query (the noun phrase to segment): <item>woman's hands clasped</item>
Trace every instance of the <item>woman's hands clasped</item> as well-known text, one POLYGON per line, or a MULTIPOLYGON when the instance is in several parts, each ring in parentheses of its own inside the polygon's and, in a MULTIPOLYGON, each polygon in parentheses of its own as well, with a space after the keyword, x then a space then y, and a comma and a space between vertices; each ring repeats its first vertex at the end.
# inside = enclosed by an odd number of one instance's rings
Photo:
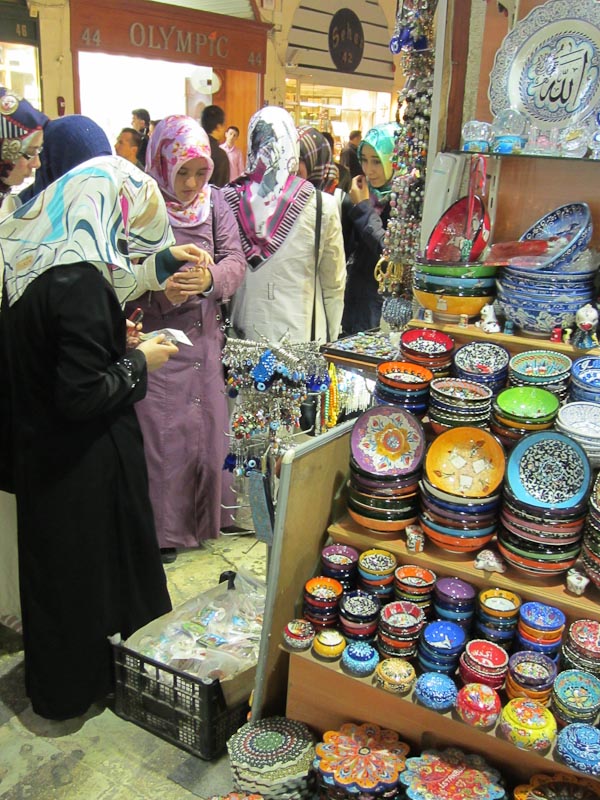
POLYGON ((170 277, 167 282, 165 288, 165 295, 171 303, 176 304, 184 302, 189 298, 195 295, 205 293, 211 288, 213 283, 212 274, 209 267, 214 263, 210 254, 206 251, 199 248, 195 245, 190 243, 182 245, 178 245, 171 248, 172 254, 181 261, 185 260, 189 262, 190 266, 185 267, 170 277))

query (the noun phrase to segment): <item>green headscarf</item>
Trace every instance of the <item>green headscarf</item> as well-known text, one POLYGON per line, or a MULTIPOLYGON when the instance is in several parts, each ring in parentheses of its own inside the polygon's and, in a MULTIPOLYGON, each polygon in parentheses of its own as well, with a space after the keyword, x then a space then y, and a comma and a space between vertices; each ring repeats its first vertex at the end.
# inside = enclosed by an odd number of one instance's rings
POLYGON ((392 189, 392 180, 394 172, 392 163, 395 144, 395 135, 398 128, 396 122, 390 122, 377 125, 369 130, 359 145, 358 150, 358 158, 361 159, 362 149, 364 144, 368 144, 374 149, 382 164, 386 180, 386 184, 382 187, 376 188, 369 184, 369 190, 376 197, 379 202, 384 202, 388 199, 392 189))

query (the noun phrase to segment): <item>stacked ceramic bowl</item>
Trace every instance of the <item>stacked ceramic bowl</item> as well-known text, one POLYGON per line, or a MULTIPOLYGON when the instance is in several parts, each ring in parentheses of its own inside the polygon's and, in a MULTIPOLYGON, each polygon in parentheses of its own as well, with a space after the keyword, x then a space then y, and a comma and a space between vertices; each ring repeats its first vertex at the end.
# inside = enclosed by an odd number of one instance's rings
POLYGON ((453 622, 438 620, 429 623, 425 626, 418 644, 418 662, 424 672, 436 672, 451 676, 455 673, 461 653, 467 640, 467 634, 463 627, 453 622))
POLYGON ((430 385, 430 392, 428 416, 432 430, 438 434, 449 428, 459 426, 488 427, 491 407, 492 389, 482 384, 460 378, 448 378, 435 378, 430 385))
POLYGON ((454 340, 448 335, 435 329, 423 328, 410 328, 402 333, 400 337, 400 353, 403 360, 417 364, 430 370, 436 378, 448 375, 451 367, 454 348, 454 340))
POLYGON ((460 578, 452 577, 446 577, 436 580, 433 592, 433 610, 438 619, 455 623, 469 631, 475 612, 476 604, 476 591, 474 586, 460 578))
POLYGON ((426 615, 430 608, 432 595, 437 577, 433 571, 427 568, 408 564, 397 567, 394 576, 394 593, 397 600, 412 602, 420 608, 426 615))
POLYGON ((586 453, 593 469, 597 469, 600 465, 600 404, 584 401, 567 402, 559 411, 555 423, 555 428, 580 444, 586 453))
POLYGON ((512 448, 523 436, 536 431, 552 429, 559 409, 559 401, 558 397, 546 389, 533 386, 522 386, 504 389, 497 395, 492 405, 490 420, 490 429, 500 440, 507 449, 512 448))
POLYGON ((517 627, 519 609, 522 603, 521 598, 515 593, 509 590, 498 588, 489 588, 479 591, 473 628, 474 634, 477 638, 485 639, 498 645, 507 650, 511 647, 517 627))
POLYGON ((450 429, 438 435, 430 445, 426 455, 423 479, 420 484, 421 508, 419 518, 421 527, 429 540, 442 549, 450 552, 465 553, 476 551, 489 542, 495 534, 497 525, 497 512, 500 500, 499 489, 504 476, 505 456, 502 447, 490 433, 475 427, 462 426, 450 429))
POLYGON ((572 623, 568 630, 566 638, 562 646, 561 655, 561 664, 564 669, 582 669, 600 678, 600 621, 589 619, 579 619, 572 623))
POLYGON ((489 641, 480 639, 473 639, 468 641, 459 659, 459 674, 465 684, 476 682, 485 684, 498 691, 503 686, 508 667, 508 654, 503 648, 489 641))
POLYGON ((511 566, 530 577, 545 577, 562 574, 574 565, 580 553, 591 484, 591 468, 585 453, 579 444, 563 434, 552 431, 542 431, 523 437, 512 450, 508 460, 504 488, 504 498, 501 515, 501 525, 498 532, 498 546, 502 555, 511 566))
POLYGON ((316 629, 331 627, 336 627, 338 622, 338 604, 344 588, 340 582, 332 578, 324 576, 318 576, 307 580, 304 589, 303 614, 304 618, 311 622, 316 629))
POLYGON ((396 657, 405 659, 415 657, 417 650, 417 643, 422 629, 425 624, 425 617, 422 609, 413 603, 405 601, 394 601, 383 606, 379 619, 377 638, 377 648, 383 657, 396 657))
POLYGON ((557 676, 553 686, 551 697, 551 708, 559 724, 564 725, 575 723, 584 723, 594 725, 600 711, 600 680, 590 673, 576 669, 561 671, 557 676))
POLYGON ((505 684, 505 691, 510 700, 516 697, 528 697, 546 705, 550 702, 550 697, 554 681, 557 674, 557 667, 554 661, 542 653, 526 650, 514 653, 509 659, 508 668, 505 684))
POLYGON ((339 605, 339 627, 347 640, 360 641, 373 641, 376 635, 381 604, 380 600, 375 596, 361 590, 356 590, 342 595, 339 605))
POLYGON ((600 478, 597 477, 589 500, 588 509, 588 514, 584 531, 584 535, 581 556, 585 573, 591 580, 597 588, 600 588, 600 478))
POLYGON ((367 410, 356 421, 351 436, 350 478, 348 486, 348 509, 351 516, 357 523, 376 533, 391 533, 402 530, 417 519, 418 512, 418 487, 425 450, 425 437, 422 425, 411 413, 402 409, 381 406, 367 410))
POLYGON ((569 396, 571 401, 586 401, 594 403, 600 403, 600 357, 594 356, 585 356, 574 361, 571 371, 570 394, 569 396))
POLYGON ((334 578, 342 584, 344 592, 350 591, 356 588, 357 572, 357 564, 359 556, 358 551, 348 545, 335 544, 324 547, 321 553, 321 574, 327 577, 334 578))
POLYGON ((507 349, 493 342, 475 341, 464 345, 457 350, 454 356, 453 370, 456 377, 482 384, 491 389, 492 393, 496 394, 506 385, 508 374, 508 366, 510 359, 510 354, 507 349))
POLYGON ((372 548, 360 554, 358 564, 358 588, 378 597, 382 604, 388 602, 393 597, 394 585, 394 574, 397 564, 396 556, 387 551, 376 548, 372 548))
POLYGON ((589 244, 593 230, 589 207, 584 203, 571 203, 554 210, 540 219, 522 236, 521 240, 540 239, 552 240, 548 255, 541 260, 518 259, 503 269, 496 282, 497 292, 497 305, 505 318, 512 320, 515 326, 523 332, 538 335, 550 334, 555 326, 572 327, 576 310, 594 299, 594 274, 596 266, 592 259, 582 259, 582 254, 589 244))
POLYGON ((557 396, 561 403, 567 398, 572 360, 565 354, 548 350, 530 350, 513 355, 509 363, 508 381, 510 386, 533 386, 550 391, 557 396))
POLYGON ((430 369, 415 363, 407 361, 388 361, 378 365, 376 382, 373 393, 373 402, 380 406, 390 406, 407 410, 420 418, 426 414, 429 401, 429 385, 434 376, 430 369))
POLYGON ((564 614, 559 608, 539 602, 532 601, 523 604, 520 608, 516 639, 514 648, 516 652, 523 650, 530 650, 542 653, 557 663, 559 658, 566 619, 564 614))

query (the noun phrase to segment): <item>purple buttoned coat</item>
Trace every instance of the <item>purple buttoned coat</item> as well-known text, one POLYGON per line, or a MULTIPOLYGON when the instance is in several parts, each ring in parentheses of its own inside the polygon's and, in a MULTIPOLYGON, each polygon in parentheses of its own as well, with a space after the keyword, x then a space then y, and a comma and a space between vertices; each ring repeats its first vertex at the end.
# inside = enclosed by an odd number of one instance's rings
POLYGON ((236 499, 231 489, 231 474, 223 470, 224 459, 229 449, 227 434, 229 430, 228 410, 221 357, 225 337, 221 329, 220 302, 230 298, 243 280, 246 264, 239 237, 237 222, 218 189, 211 187, 212 213, 205 222, 193 227, 172 227, 178 244, 191 242, 211 253, 216 261, 212 267, 213 289, 207 296, 195 296, 180 305, 173 305, 163 292, 148 292, 128 306, 128 314, 137 305, 144 310, 143 331, 147 332, 168 327, 184 330, 194 346, 179 345, 179 352, 162 367, 149 375, 146 397, 135 406, 142 431, 149 476, 150 494, 160 547, 195 547, 204 540, 217 537, 221 527, 231 525, 233 511, 222 509, 222 505, 234 506, 236 499))

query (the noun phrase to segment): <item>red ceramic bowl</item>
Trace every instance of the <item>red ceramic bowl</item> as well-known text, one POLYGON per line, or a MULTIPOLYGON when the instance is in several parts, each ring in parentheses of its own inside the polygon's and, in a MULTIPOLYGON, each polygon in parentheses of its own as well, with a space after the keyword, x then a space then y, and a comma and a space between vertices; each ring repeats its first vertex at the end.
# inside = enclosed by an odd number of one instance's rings
POLYGON ((490 641, 482 639, 474 639, 467 642, 465 650, 465 659, 472 668, 486 671, 492 673, 501 673, 507 669, 508 663, 508 655, 506 651, 498 645, 490 641))
POLYGON ((411 357, 426 359, 430 359, 434 361, 446 359, 451 353, 454 347, 454 341, 451 336, 435 329, 423 328, 413 328, 405 331, 401 334, 400 341, 400 345, 403 351, 411 357))
POLYGON ((490 219, 481 197, 477 196, 473 197, 472 209, 469 209, 469 198, 465 196, 459 199, 444 212, 435 226, 430 236, 425 249, 425 257, 429 260, 445 261, 449 264, 464 261, 474 262, 482 253, 489 239, 491 226, 490 219), (471 242, 468 252, 463 251, 464 241, 471 242))

